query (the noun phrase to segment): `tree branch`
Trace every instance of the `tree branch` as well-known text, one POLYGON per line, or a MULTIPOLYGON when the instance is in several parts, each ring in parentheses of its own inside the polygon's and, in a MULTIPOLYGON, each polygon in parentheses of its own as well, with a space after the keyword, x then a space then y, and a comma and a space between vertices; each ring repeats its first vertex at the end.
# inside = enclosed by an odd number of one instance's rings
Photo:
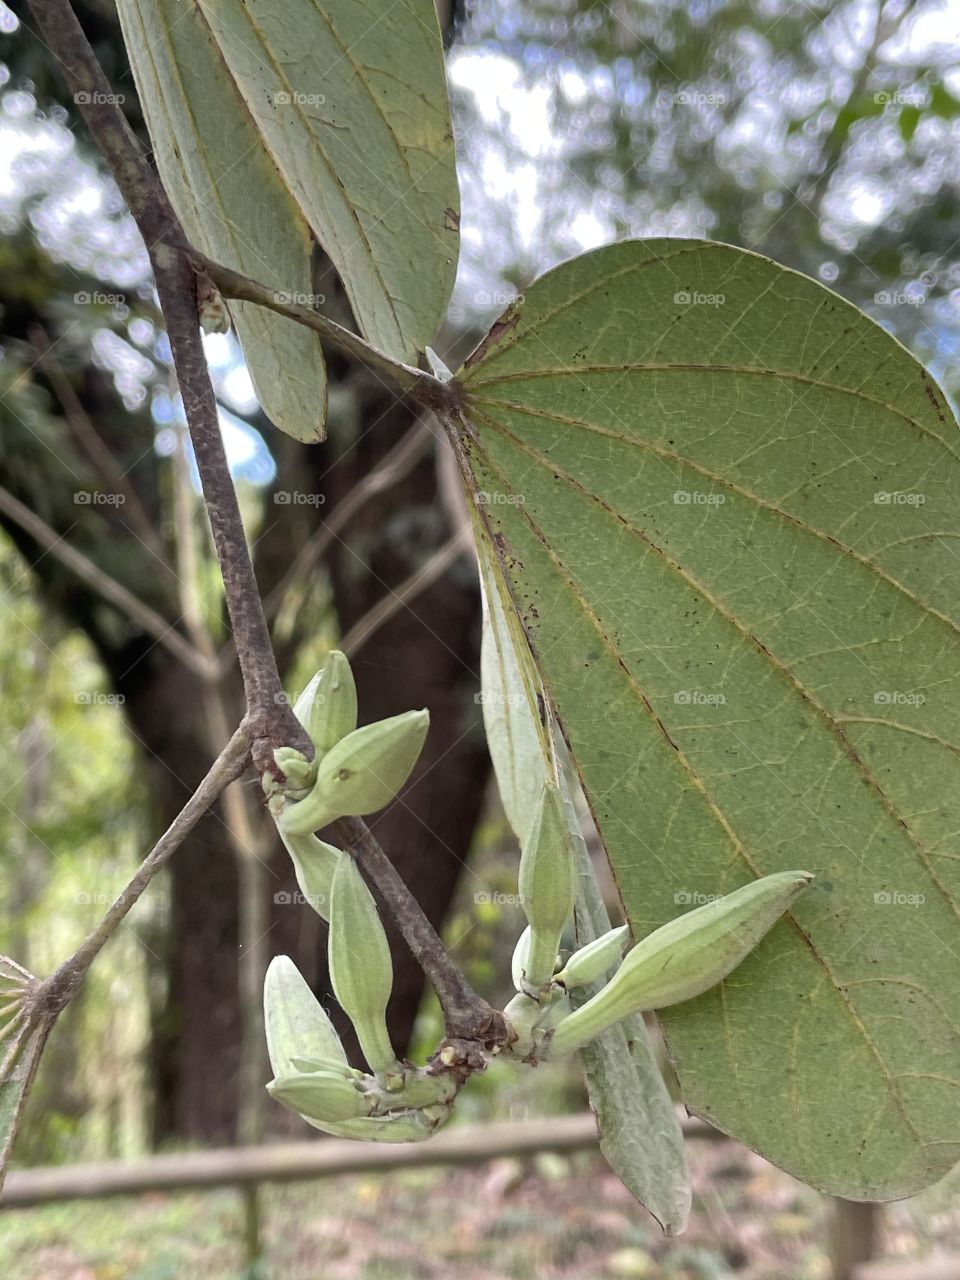
POLYGON ((125 888, 75 953, 37 988, 35 1006, 45 1017, 54 1018, 74 994, 97 955, 150 883, 193 828, 230 783, 239 777, 248 764, 252 737, 246 721, 235 732, 181 812, 151 850, 125 888))
POLYGON ((486 1063, 479 1050, 507 1043, 507 1026, 502 1014, 475 993, 458 967, 448 954, 430 922, 364 822, 357 818, 343 817, 331 825, 338 842, 355 858, 381 902, 396 922, 413 955, 433 985, 444 1015, 447 1045, 440 1048, 437 1055, 445 1068, 472 1070, 483 1069, 486 1063), (448 1047, 454 1052, 445 1054, 448 1047))
POLYGON ((443 574, 446 570, 470 544, 469 533, 464 530, 459 530, 431 555, 423 565, 412 573, 394 589, 384 596, 356 622, 342 638, 339 645, 349 658, 382 626, 402 608, 407 606, 443 574))

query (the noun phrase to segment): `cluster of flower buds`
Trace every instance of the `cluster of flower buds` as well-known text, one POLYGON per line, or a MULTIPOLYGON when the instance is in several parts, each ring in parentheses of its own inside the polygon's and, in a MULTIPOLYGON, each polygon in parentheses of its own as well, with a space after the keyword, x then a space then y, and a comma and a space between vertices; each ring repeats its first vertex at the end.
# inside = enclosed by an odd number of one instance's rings
POLYGON ((427 712, 413 712, 358 729, 356 688, 346 656, 335 651, 293 708, 316 748, 313 762, 292 748, 278 748, 274 758, 286 777, 286 785, 272 793, 270 806, 306 901, 329 921, 328 962, 334 994, 352 1023, 372 1075, 351 1068, 333 1025, 289 957, 276 957, 268 970, 263 994, 267 1042, 274 1078, 267 1087, 273 1097, 325 1132, 365 1140, 400 1142, 426 1139, 448 1118, 457 1086, 451 1077, 398 1061, 386 1026, 386 1008, 393 985, 392 959, 377 906, 353 858, 316 837, 315 830, 341 816, 366 814, 384 806, 404 784, 422 748, 427 726, 427 712))
MULTIPOLYGON (((423 746, 429 720, 426 711, 410 712, 358 729, 356 688, 346 657, 335 651, 293 708, 316 748, 313 761, 292 748, 279 748, 274 754, 286 782, 271 787, 270 808, 292 860, 304 898, 329 922, 329 973, 337 1000, 352 1023, 372 1074, 351 1068, 331 1022, 290 960, 283 956, 273 961, 265 982, 265 1014, 269 1054, 275 1077, 268 1086, 271 1095, 325 1132, 356 1138, 393 1142, 426 1139, 449 1117, 458 1085, 451 1074, 399 1061, 390 1041, 385 1014, 393 983, 392 959, 378 909, 353 857, 317 838, 315 831, 342 816, 367 814, 385 806, 406 782, 423 746)), ((628 926, 612 929, 561 961, 558 952, 574 911, 578 886, 576 844, 565 794, 555 782, 545 781, 523 843, 519 871, 520 900, 528 922, 515 948, 512 970, 517 993, 503 1012, 513 1035, 508 1052, 530 1063, 574 1052, 627 1016, 693 999, 724 979, 750 953, 813 878, 804 871, 789 871, 766 876, 662 926, 630 949, 628 926), (579 1004, 576 989, 600 984, 598 992, 579 1004)))
POLYGON ((575 952, 562 964, 557 954, 564 929, 572 918, 576 889, 575 853, 561 792, 550 782, 544 784, 535 816, 524 842, 519 871, 520 900, 529 923, 517 942, 512 968, 517 994, 504 1011, 516 1037, 510 1049, 514 1056, 532 1061, 559 1057, 580 1048, 621 1020, 644 1011, 659 1009, 695 998, 724 979, 751 952, 813 878, 807 871, 789 871, 768 875, 660 927, 624 954, 629 939, 627 926, 616 927, 575 952), (591 999, 574 1009, 568 992, 604 980, 616 965, 616 972, 591 999))

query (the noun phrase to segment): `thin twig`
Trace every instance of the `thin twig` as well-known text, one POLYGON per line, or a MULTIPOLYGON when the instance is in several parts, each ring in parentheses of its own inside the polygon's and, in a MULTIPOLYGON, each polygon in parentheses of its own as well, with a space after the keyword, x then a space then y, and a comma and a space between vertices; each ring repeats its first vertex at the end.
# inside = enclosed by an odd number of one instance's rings
POLYGON ((365 475, 337 505, 335 509, 298 553, 287 572, 265 598, 264 607, 269 619, 279 612, 292 585, 305 579, 351 520, 373 496, 383 492, 405 478, 430 446, 434 434, 422 419, 386 454, 379 464, 365 475))
POLYGON ((400 390, 411 395, 428 408, 442 408, 450 403, 454 391, 431 374, 392 359, 357 335, 310 308, 290 302, 292 293, 270 287, 199 254, 197 259, 224 297, 252 303, 269 309, 312 330, 337 349, 351 355, 372 370, 380 374, 400 390))
POLYGON ((30 326, 29 338, 37 353, 39 366, 43 370, 58 398, 68 425, 82 448, 112 491, 123 495, 125 506, 142 542, 155 557, 166 575, 171 576, 164 551, 135 489, 106 446, 80 400, 74 388, 55 355, 46 330, 39 324, 30 326))
POLYGON ((341 640, 340 648, 350 657, 402 608, 409 606, 412 601, 438 579, 469 545, 469 532, 461 530, 448 539, 428 560, 388 594, 384 596, 351 627, 341 640))
POLYGON ((0 511, 32 537, 48 553, 67 567, 105 599, 115 606, 205 680, 216 680, 219 674, 217 665, 206 658, 166 619, 145 604, 83 554, 71 546, 38 516, 5 489, 0 486, 0 511))
POLYGON ((76 952, 39 986, 36 1003, 53 1016, 69 1001, 96 957, 149 884, 190 832, 228 785, 241 775, 249 760, 251 741, 250 731, 245 721, 235 732, 182 810, 144 859, 135 874, 76 952))

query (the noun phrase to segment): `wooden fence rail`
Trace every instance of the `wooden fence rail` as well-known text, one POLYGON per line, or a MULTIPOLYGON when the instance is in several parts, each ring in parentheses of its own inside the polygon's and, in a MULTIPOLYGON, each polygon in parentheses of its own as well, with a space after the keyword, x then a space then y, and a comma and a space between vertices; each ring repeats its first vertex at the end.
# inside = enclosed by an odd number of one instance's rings
MULTIPOLYGON (((258 1188, 260 1183, 305 1180, 355 1173, 388 1173, 403 1169, 474 1164, 505 1157, 517 1157, 547 1151, 562 1153, 589 1149, 597 1145, 596 1122, 590 1113, 444 1130, 428 1143, 392 1146, 326 1139, 161 1155, 134 1161, 95 1162, 10 1171, 0 1203, 0 1211, 65 1201, 151 1193, 234 1187, 243 1192, 248 1275, 255 1276, 260 1255, 258 1188)), ((878 1245, 879 1207, 837 1201, 834 1209, 833 1250, 833 1280, 878 1280, 887 1273, 869 1267, 878 1245)), ((683 1127, 687 1138, 725 1140, 725 1136, 705 1123, 684 1118, 683 1127)), ((937 1271, 935 1275, 960 1280, 960 1262, 955 1271, 937 1271)), ((925 1275, 921 1263, 915 1272, 896 1272, 919 1280, 925 1275)))

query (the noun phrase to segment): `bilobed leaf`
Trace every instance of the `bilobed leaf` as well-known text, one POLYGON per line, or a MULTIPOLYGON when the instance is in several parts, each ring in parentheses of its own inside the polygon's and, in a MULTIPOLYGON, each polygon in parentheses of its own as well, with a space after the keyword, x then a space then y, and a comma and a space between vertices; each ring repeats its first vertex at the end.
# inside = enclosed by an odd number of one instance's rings
MULTIPOLYGON (((309 226, 277 172, 250 113, 229 74, 207 26, 193 0, 117 0, 124 37, 161 178, 189 238, 202 252, 234 269, 279 289, 303 294, 290 300, 302 302, 312 294, 311 273, 312 238, 309 226)), ((326 378, 322 351, 315 333, 253 304, 229 303, 257 396, 268 417, 283 431, 306 443, 323 439, 326 408, 326 378)))
POLYGON ((267 152, 342 278, 360 329, 371 342, 396 359, 411 360, 434 338, 446 309, 455 277, 458 252, 459 196, 440 38, 434 0, 394 0, 389 4, 358 0, 199 0, 199 7, 217 41, 231 75, 252 114, 267 152))
POLYGON ((460 377, 469 431, 463 437, 477 490, 502 497, 481 507, 548 693, 555 704, 636 934, 643 935, 700 902, 766 874, 801 866, 816 874, 816 884, 719 988, 661 1015, 687 1106, 793 1173, 831 1194, 868 1200, 908 1195, 942 1176, 960 1156, 960 932, 958 918, 960 799, 960 518, 960 438, 943 394, 922 367, 888 334, 828 289, 752 253, 699 241, 652 240, 615 245, 566 263, 536 282, 501 319, 460 377))
POLYGON ((503 573, 484 538, 478 536, 477 543, 483 603, 481 659, 481 696, 486 737, 504 810, 512 829, 522 843, 537 806, 544 778, 554 772, 540 679, 504 582, 503 573))

